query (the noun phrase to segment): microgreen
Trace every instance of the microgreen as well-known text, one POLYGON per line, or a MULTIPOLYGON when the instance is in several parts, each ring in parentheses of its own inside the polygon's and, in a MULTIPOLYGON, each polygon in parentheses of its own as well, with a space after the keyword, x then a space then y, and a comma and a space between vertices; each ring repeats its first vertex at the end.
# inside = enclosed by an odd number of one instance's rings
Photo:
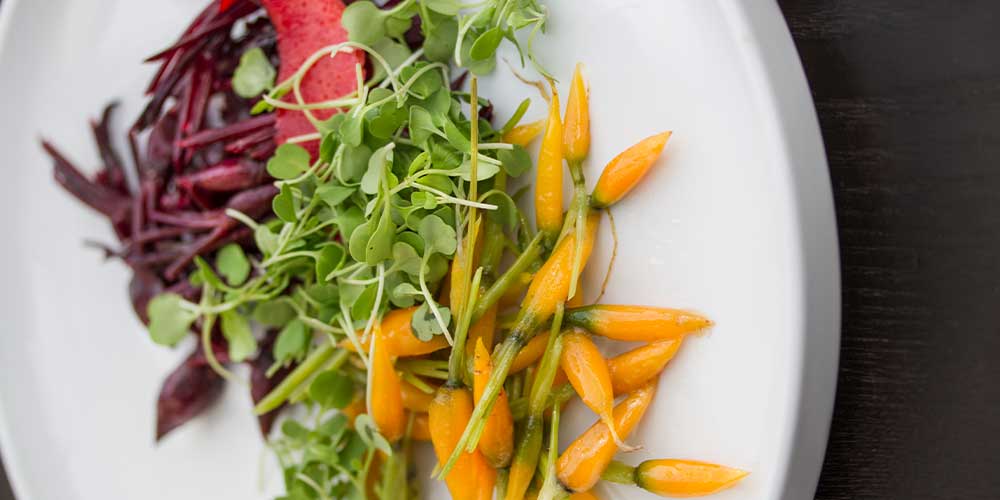
POLYGON ((267 56, 261 48, 257 47, 246 52, 241 56, 239 64, 234 73, 232 81, 233 90, 242 97, 247 98, 256 97, 274 85, 277 72, 268 60, 267 56))
POLYGON ((152 340, 158 344, 171 346, 177 343, 190 331, 190 327, 198 316, 197 312, 186 306, 190 304, 177 294, 169 293, 164 293, 153 298, 148 305, 148 315, 150 319, 149 330, 152 340))
MULTIPOLYGON (((530 42, 545 27, 546 11, 534 0, 489 0, 469 5, 456 0, 405 0, 384 11, 368 0, 359 0, 346 7, 341 20, 351 41, 319 49, 284 81, 275 82, 275 73, 263 53, 245 52, 232 82, 241 96, 261 96, 254 114, 276 109, 304 113, 316 129, 291 142, 319 141, 317 156, 293 142, 279 146, 265 166, 279 191, 272 201, 273 216, 261 221, 236 213, 231 216, 252 229, 257 252, 245 252, 237 244, 221 248, 211 266, 199 258, 192 281, 203 293, 197 305, 172 294, 160 295, 149 304, 151 337, 158 343, 174 345, 200 320, 203 345, 208 345, 214 325, 220 326, 233 362, 249 359, 258 349, 253 323, 279 330, 271 351, 275 360, 271 373, 287 366, 291 372, 254 410, 261 414, 288 402, 306 401, 313 425, 286 419, 272 445, 283 464, 288 499, 363 498, 376 449, 392 457, 398 456, 367 414, 355 418, 353 431, 341 411, 364 391, 364 371, 369 361, 364 347, 377 323, 390 308, 417 306, 409 326, 422 341, 441 334, 458 349, 481 309, 494 303, 513 279, 501 277, 492 288, 482 269, 464 269, 467 308, 450 309, 435 300, 453 257, 472 253, 474 240, 488 218, 500 243, 520 234, 522 244, 532 237, 513 198, 506 193, 506 178, 520 176, 533 165, 525 149, 500 142, 504 133, 514 127, 527 110, 527 100, 498 131, 478 114, 489 102, 478 97, 474 77, 469 95, 449 88, 460 70, 482 75, 494 69, 500 44, 509 39, 523 58, 535 61, 530 42), (345 51, 364 51, 373 71, 356 66, 357 92, 322 102, 306 102, 302 97, 302 82, 319 61, 345 51), (418 15, 425 40, 422 47, 410 48, 403 37, 418 15), (531 29, 526 45, 518 41, 521 29, 531 29), (354 346, 350 352, 337 345, 354 346)), ((391 457, 383 470, 384 488, 400 477, 405 485, 405 463, 391 457)), ((420 371, 414 364, 412 374, 442 378, 443 367, 420 371)), ((537 260, 538 238, 518 263, 537 260)), ((231 376, 209 352, 209 362, 219 372, 231 376)))
POLYGON ((229 244, 220 249, 216 257, 216 267, 230 285, 235 286, 243 284, 249 276, 251 270, 251 266, 241 246, 234 244, 229 244))

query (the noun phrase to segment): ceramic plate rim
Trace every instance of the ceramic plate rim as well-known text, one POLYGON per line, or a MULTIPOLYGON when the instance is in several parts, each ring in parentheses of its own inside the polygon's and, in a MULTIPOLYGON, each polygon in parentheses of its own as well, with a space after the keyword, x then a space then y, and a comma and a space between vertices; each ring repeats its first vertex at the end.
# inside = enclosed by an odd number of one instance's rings
MULTIPOLYGON (((839 253, 834 207, 826 157, 815 109, 797 51, 777 3, 772 1, 761 3, 736 0, 719 0, 733 28, 745 32, 753 42, 740 45, 746 57, 755 62, 756 92, 770 104, 771 122, 777 125, 777 137, 788 167, 783 170, 791 186, 795 239, 799 268, 800 328, 796 383, 797 389, 788 409, 795 427, 787 431, 781 444, 787 461, 783 471, 781 498, 787 500, 810 497, 814 494, 825 452, 836 389, 841 319, 839 253)), ((0 446, 6 473, 16 495, 26 491, 16 451, 0 446)), ((6 49, 8 33, 21 0, 4 0, 0 12, 0 51, 6 49)), ((11 430, 0 399, 0 444, 10 442, 11 430)))

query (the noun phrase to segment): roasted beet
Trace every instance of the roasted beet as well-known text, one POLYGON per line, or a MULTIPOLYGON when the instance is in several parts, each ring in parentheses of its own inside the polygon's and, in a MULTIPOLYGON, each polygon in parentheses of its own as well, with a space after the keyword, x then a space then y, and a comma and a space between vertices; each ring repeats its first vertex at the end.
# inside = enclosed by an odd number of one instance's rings
POLYGON ((158 441, 171 431, 182 425, 201 413, 215 402, 221 394, 225 381, 207 365, 198 361, 199 357, 198 353, 193 353, 164 380, 157 402, 156 440, 158 441))
POLYGON ((161 279, 143 266, 133 266, 133 274, 129 284, 129 296, 135 312, 143 322, 144 324, 148 324, 149 320, 147 313, 147 307, 150 300, 157 295, 163 292, 163 284, 161 279))
POLYGON ((230 192, 243 190, 259 186, 269 178, 263 164, 249 159, 238 159, 232 158, 194 173, 179 177, 175 181, 178 187, 189 192, 199 190, 218 192, 230 192))
MULTIPOLYGON (((259 46, 275 65, 279 65, 276 31, 267 16, 257 16, 261 6, 254 0, 213 0, 194 20, 174 44, 148 58, 160 65, 147 90, 148 103, 126 133, 132 160, 126 163, 112 145, 114 103, 106 107, 90 127, 102 162, 93 178, 87 176, 47 141, 41 145, 53 160, 55 180, 75 197, 109 219, 118 238, 118 245, 96 244, 110 256, 123 260, 134 271, 128 292, 136 314, 146 323, 146 308, 152 297, 167 290, 195 303, 201 292, 189 283, 193 259, 200 254, 211 261, 211 254, 226 244, 239 243, 249 255, 256 253, 252 231, 225 214, 225 208, 234 208, 258 220, 271 215, 271 200, 277 192, 263 166, 276 147, 276 114, 249 115, 254 101, 241 98, 232 91, 231 80, 243 52, 259 46)), ((224 381, 211 370, 200 348, 165 379, 157 405, 157 440, 195 416, 217 399, 224 381)), ((261 379, 271 348, 252 363, 255 391, 262 391, 281 378, 261 379)), ((228 362, 227 345, 218 330, 212 336, 212 350, 221 363, 228 362)), ((342 5, 332 0, 331 7, 336 13, 337 36, 342 5)), ((274 419, 272 415, 261 420, 262 430, 266 430, 274 419)), ((321 88, 326 84, 321 73, 311 85, 321 88)), ((311 20, 310 30, 318 30, 320 25, 311 20)), ((349 77, 353 91, 353 62, 349 77)))

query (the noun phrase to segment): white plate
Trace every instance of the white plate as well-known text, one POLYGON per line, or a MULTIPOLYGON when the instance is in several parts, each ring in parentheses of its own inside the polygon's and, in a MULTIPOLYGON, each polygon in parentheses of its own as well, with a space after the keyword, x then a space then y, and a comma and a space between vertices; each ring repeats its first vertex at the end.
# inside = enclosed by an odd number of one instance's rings
MULTIPOLYGON (((834 391, 839 339, 839 274, 833 210, 823 149, 807 86, 778 6, 767 0, 550 0, 553 22, 542 44, 542 58, 558 76, 569 77, 574 60, 587 63, 592 83, 594 142, 588 173, 592 181, 603 162, 637 139, 666 128, 676 131, 662 163, 615 213, 622 247, 606 301, 697 308, 719 323, 710 334, 688 340, 664 375, 656 402, 632 441, 647 447, 625 460, 670 456, 715 461, 751 470, 752 476, 717 499, 811 499, 824 451, 834 391)), ((170 43, 205 0, 137 1, 125 0, 4 0, 0 20, 0 138, 4 150, 0 192, 4 244, 0 248, 0 313, 4 319, 0 347, 0 435, 10 476, 20 499, 264 499, 281 486, 273 475, 258 485, 264 454, 243 388, 230 384, 221 404, 156 447, 153 443, 154 403, 159 383, 180 354, 153 346, 132 313, 126 295, 127 271, 81 246, 85 238, 112 240, 107 224, 57 188, 37 140, 44 133, 84 165, 98 162, 85 124, 111 96, 124 98, 123 119, 137 113, 141 89, 153 68, 138 66, 144 56, 170 43)), ((518 85, 493 90, 501 116, 531 91, 518 85)), ((568 415, 564 443, 594 419, 577 407, 568 415)), ((604 498, 641 498, 634 490, 607 489, 604 498)), ((599 264, 608 258, 609 242, 605 238, 594 257, 599 264)))

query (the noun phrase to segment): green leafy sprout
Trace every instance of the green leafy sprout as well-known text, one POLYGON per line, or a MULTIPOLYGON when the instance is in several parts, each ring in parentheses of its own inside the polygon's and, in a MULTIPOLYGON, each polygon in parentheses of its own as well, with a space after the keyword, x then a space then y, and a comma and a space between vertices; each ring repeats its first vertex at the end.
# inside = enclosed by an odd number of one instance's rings
MULTIPOLYGON (((513 284, 515 276, 484 276, 483 269, 465 269, 466 310, 451 310, 436 299, 453 258, 460 252, 472 253, 472 236, 484 219, 496 230, 500 249, 527 250, 511 271, 519 274, 538 258, 538 241, 506 188, 506 181, 530 170, 533 160, 523 148, 502 142, 502 135, 518 124, 528 106, 527 99, 499 130, 478 117, 478 109, 489 104, 485 99, 449 88, 457 70, 482 75, 494 70, 499 46, 506 39, 542 74, 548 76, 531 51, 534 39, 545 27, 548 12, 535 0, 488 0, 469 5, 455 0, 406 0, 385 11, 366 0, 353 2, 342 14, 349 41, 316 50, 289 78, 276 83, 276 71, 260 48, 244 53, 232 79, 235 91, 244 98, 259 98, 253 114, 282 110, 302 112, 316 131, 292 138, 278 148, 265 167, 280 191, 272 203, 274 217, 261 222, 232 209, 227 214, 253 230, 255 253, 231 244, 219 250, 211 263, 198 257, 190 282, 202 290, 198 303, 170 293, 157 296, 148 305, 150 337, 159 344, 174 346, 195 329, 210 366, 226 378, 236 378, 214 355, 210 339, 216 324, 227 341, 231 362, 245 361, 257 353, 260 328, 277 330, 269 376, 286 366, 295 368, 254 410, 261 415, 288 403, 303 403, 305 417, 283 419, 279 435, 270 442, 283 468, 287 493, 281 500, 364 498, 376 451, 396 458, 410 439, 393 447, 366 414, 351 420, 343 411, 364 394, 368 354, 365 347, 377 323, 389 309, 415 307, 411 329, 423 341, 442 334, 450 344, 463 341, 471 324, 513 284), (355 68, 357 91, 327 101, 307 102, 302 95, 302 82, 319 60, 352 51, 364 51, 375 69, 367 77, 360 64, 355 68), (416 15, 420 19, 425 42, 412 51, 402 38, 416 15), (310 141, 320 144, 315 158, 301 145, 310 141)), ((441 359, 402 360, 396 365, 403 378, 429 390, 423 378, 449 378, 449 363, 441 359)), ((405 456, 384 462, 380 497, 404 498, 415 487, 407 481, 405 456)))

